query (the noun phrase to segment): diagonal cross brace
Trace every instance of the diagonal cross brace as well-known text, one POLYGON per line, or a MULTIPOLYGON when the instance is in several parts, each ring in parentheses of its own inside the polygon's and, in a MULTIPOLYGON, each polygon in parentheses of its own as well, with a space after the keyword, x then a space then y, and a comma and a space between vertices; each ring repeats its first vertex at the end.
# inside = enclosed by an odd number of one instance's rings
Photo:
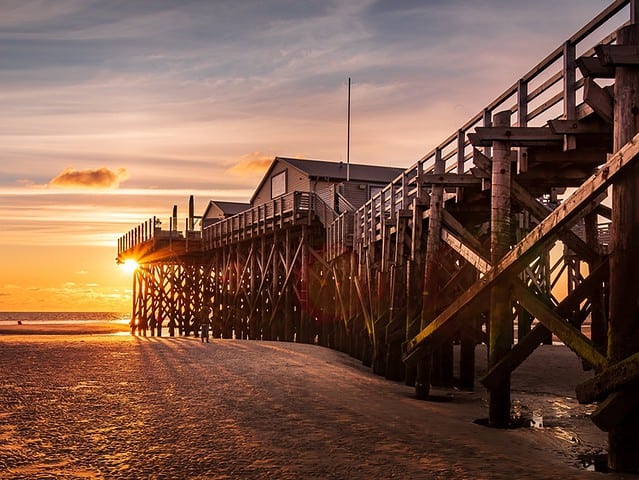
POLYGON ((425 345, 428 338, 445 326, 458 315, 460 311, 468 307, 475 298, 485 292, 506 274, 514 273, 524 268, 536 251, 555 239, 560 231, 583 210, 587 208, 594 209, 593 200, 607 188, 625 167, 634 164, 639 157, 639 133, 633 139, 621 148, 617 153, 556 209, 537 225, 533 230, 508 252, 496 266, 488 272, 414 337, 403 344, 404 352, 403 359, 405 363, 414 363, 420 356, 418 350, 425 345))

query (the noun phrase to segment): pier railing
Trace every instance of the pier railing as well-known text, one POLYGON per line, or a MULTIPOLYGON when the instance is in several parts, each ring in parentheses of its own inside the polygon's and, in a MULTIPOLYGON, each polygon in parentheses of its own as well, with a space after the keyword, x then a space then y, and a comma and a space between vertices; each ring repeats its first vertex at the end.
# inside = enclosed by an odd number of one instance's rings
MULTIPOLYGON (((185 233, 177 230, 177 221, 172 218, 168 219, 169 227, 168 231, 161 228, 162 222, 158 217, 154 216, 129 231, 118 239, 118 256, 132 250, 141 245, 151 241, 155 242, 161 240, 166 240, 170 242, 174 240, 185 240, 185 233)), ((199 239, 200 235, 199 231, 193 232, 188 230, 188 218, 184 223, 187 225, 186 236, 187 240, 194 240, 194 235, 199 239)))
POLYGON ((309 223, 316 215, 325 226, 333 222, 337 214, 313 192, 292 192, 215 223, 202 230, 203 250, 211 250, 220 246, 245 240, 268 233, 291 224, 309 223))
MULTIPOLYGON (((594 111, 584 101, 585 80, 576 67, 577 57, 593 57, 595 45, 614 43, 615 33, 630 17, 619 13, 630 4, 629 0, 620 0, 613 3, 538 64, 436 147, 411 166, 354 213, 353 231, 343 231, 346 220, 339 218, 328 228, 329 252, 340 250, 332 242, 344 244, 345 240, 338 239, 340 230, 346 235, 354 235, 354 242, 365 245, 380 238, 382 221, 386 219, 393 221, 401 210, 409 208, 415 200, 425 199, 431 183, 426 175, 434 173, 435 161, 441 159, 445 165, 445 172, 460 175, 469 174, 474 149, 466 135, 474 132, 475 128, 490 126, 493 113, 509 110, 514 116, 513 127, 545 126, 549 120, 559 119, 572 120, 582 118, 594 111)), ((463 185, 448 191, 449 196, 462 197, 463 185)), ((570 135, 564 135, 564 141, 570 143, 570 135)), ((490 148, 486 147, 488 155, 490 148)))
POLYGON ((119 255, 129 250, 142 243, 152 240, 155 236, 159 234, 160 228, 160 221, 154 216, 126 233, 118 239, 118 255, 119 255))

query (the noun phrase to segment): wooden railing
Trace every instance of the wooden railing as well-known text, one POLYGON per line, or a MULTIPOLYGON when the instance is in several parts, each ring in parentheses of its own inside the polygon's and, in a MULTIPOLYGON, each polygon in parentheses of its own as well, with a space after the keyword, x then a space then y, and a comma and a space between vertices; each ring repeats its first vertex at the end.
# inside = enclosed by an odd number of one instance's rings
MULTIPOLYGON (((609 44, 615 41, 615 31, 630 17, 619 13, 629 5, 629 0, 619 0, 614 2, 590 22, 555 50, 455 132, 404 172, 355 212, 354 231, 343 233, 347 235, 354 234, 355 241, 365 245, 380 238, 382 218, 394 220, 400 210, 409 208, 416 199, 424 198, 424 194, 430 186, 423 181, 423 175, 432 173, 436 159, 441 158, 445 163, 445 172, 463 174, 469 171, 472 154, 472 148, 466 134, 473 132, 476 127, 490 126, 493 113, 509 110, 516 115, 516 126, 544 126, 549 121, 557 118, 574 119, 581 117, 592 111, 583 101, 584 81, 575 64, 577 51, 582 56, 594 56, 594 46, 601 44, 609 44), (614 32, 601 39, 602 32, 614 32)), ((329 252, 333 250, 332 239, 337 238, 336 230, 343 228, 344 221, 338 218, 334 224, 329 226, 327 235, 329 252)), ((463 194, 463 188, 459 186, 454 194, 449 192, 449 196, 463 194)))
POLYGON ((119 255, 131 249, 140 244, 148 241, 154 238, 154 237, 159 231, 159 220, 154 216, 131 230, 118 239, 118 255, 119 255))
POLYGON ((336 217, 336 213, 314 193, 306 192, 292 192, 213 224, 202 230, 203 250, 211 250, 220 246, 241 241, 271 232, 292 223, 309 223, 316 215, 325 226, 332 222, 336 217))
MULTIPOLYGON (((168 222, 169 226, 168 230, 161 230, 161 222, 159 218, 155 216, 140 224, 122 236, 118 240, 118 256, 125 253, 146 242, 158 240, 179 240, 185 238, 185 234, 181 231, 177 231, 177 221, 174 226, 174 218, 169 218, 168 222)), ((193 232, 185 230, 188 234, 187 238, 193 239, 193 232)), ((200 233, 201 232, 197 231, 196 234, 199 239, 200 233)), ((185 222, 188 228, 188 219, 185 222)))

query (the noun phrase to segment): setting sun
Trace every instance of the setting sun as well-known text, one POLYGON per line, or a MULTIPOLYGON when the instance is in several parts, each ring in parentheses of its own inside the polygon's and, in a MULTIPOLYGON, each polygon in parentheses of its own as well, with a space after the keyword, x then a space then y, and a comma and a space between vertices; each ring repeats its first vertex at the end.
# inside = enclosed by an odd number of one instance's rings
POLYGON ((137 269, 139 265, 138 264, 135 260, 131 259, 127 259, 121 265, 122 269, 127 273, 131 274, 137 269))

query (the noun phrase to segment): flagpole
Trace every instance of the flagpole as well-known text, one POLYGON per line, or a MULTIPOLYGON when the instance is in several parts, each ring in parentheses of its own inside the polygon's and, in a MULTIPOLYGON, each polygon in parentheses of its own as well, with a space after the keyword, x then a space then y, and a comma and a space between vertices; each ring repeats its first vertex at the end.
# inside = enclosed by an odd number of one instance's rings
POLYGON ((349 76, 348 81, 348 96, 347 119, 347 144, 346 161, 347 165, 346 176, 346 180, 350 182, 350 119, 351 109, 350 111, 351 103, 351 79, 349 76))

